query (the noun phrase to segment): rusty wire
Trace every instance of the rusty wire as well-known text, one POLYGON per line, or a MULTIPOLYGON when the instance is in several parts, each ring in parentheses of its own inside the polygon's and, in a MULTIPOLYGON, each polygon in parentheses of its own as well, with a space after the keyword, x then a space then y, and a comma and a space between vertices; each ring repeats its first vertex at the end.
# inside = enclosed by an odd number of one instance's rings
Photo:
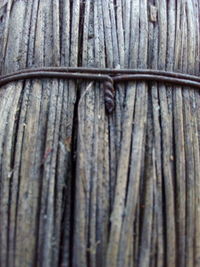
POLYGON ((44 68, 25 69, 6 75, 0 76, 0 87, 8 83, 20 80, 33 79, 55 78, 60 79, 81 79, 93 81, 103 82, 104 86, 105 98, 105 103, 106 109, 110 114, 114 108, 114 98, 115 96, 114 83, 120 82, 131 81, 147 81, 162 82, 167 84, 171 84, 183 86, 194 87, 200 88, 200 77, 194 75, 172 72, 164 71, 160 70, 138 69, 108 69, 110 68, 102 69, 95 68, 73 67, 42 67, 44 68))

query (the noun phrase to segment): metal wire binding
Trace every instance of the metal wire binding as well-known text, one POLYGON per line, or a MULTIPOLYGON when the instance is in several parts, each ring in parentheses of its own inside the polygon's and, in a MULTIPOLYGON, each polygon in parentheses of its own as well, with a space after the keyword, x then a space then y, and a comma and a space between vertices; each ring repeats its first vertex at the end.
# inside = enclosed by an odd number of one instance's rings
POLYGON ((0 76, 0 87, 8 83, 20 80, 31 79, 53 78, 64 79, 83 79, 96 81, 103 82, 104 87, 105 103, 105 107, 108 113, 112 113, 114 109, 115 103, 114 99, 115 97, 114 82, 135 81, 146 81, 163 82, 168 84, 172 84, 184 86, 195 87, 200 88, 200 77, 194 75, 172 72, 163 71, 159 70, 139 69, 101 69, 95 68, 73 67, 42 67, 44 68, 26 69, 2 76, 0 76))
POLYGON ((105 103, 105 107, 108 113, 112 113, 114 109, 115 105, 115 100, 114 102, 115 94, 115 93, 113 81, 112 82, 110 81, 105 81, 104 83, 104 87, 105 103))

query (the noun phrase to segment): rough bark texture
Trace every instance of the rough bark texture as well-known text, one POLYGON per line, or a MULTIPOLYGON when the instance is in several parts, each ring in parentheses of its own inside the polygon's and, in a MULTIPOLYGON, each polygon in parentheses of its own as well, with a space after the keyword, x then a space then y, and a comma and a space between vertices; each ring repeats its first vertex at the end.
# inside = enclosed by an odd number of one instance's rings
MULTIPOLYGON (((100 83, 92 83, 51 79, 14 82, 1 88, 0 93, 0 267, 53 266, 97 266, 141 267, 150 266, 200 266, 200 95, 198 90, 152 82, 133 82, 118 84, 116 95, 116 108, 114 114, 109 117, 105 115, 103 93, 100 83)), ((133 68, 148 68, 182 72, 200 75, 200 0, 16 0, 0 0, 0 33, 1 75, 27 67, 52 66, 83 66, 133 68)))

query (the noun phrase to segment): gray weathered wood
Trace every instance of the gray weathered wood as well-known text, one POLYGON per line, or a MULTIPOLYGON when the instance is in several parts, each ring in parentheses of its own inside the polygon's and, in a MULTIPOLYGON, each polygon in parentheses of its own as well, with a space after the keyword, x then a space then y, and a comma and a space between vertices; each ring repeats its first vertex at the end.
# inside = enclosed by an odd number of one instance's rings
MULTIPOLYGON (((134 82, 120 83, 116 85, 116 105, 114 113, 109 116, 105 115, 103 85, 93 82, 51 79, 34 80, 11 83, 0 88, 0 267, 53 266, 93 266, 119 267, 178 266, 192 267, 200 264, 200 95, 197 89, 152 82, 134 82)), ((200 75, 200 0, 10 0, 0 0, 0 74, 6 74, 26 67, 53 66, 92 66, 102 68, 150 68, 200 75)))

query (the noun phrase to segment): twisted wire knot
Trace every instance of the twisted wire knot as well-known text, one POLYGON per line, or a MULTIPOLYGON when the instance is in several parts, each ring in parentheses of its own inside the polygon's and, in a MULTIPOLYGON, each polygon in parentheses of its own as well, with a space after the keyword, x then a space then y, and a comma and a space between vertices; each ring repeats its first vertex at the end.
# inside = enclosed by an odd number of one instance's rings
POLYGON ((105 102, 105 106, 106 110, 109 114, 112 113, 115 107, 115 92, 114 87, 113 80, 109 79, 111 80, 106 80, 104 83, 104 88, 105 102))

